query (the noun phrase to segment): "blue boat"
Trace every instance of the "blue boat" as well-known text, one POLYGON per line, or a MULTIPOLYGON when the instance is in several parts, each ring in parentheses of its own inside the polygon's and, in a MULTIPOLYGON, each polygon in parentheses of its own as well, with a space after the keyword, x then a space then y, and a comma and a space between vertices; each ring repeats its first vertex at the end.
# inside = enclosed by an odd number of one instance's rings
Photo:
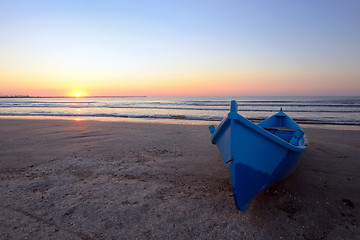
POLYGON ((221 156, 227 168, 231 175, 234 201, 236 206, 239 210, 244 211, 248 209, 253 199, 262 191, 274 183, 291 174, 299 164, 301 156, 307 148, 303 129, 294 121, 281 110, 276 114, 257 124, 250 121, 237 113, 237 101, 231 101, 231 106, 230 111, 217 128, 210 126, 209 129, 212 134, 211 142, 217 146, 221 156))

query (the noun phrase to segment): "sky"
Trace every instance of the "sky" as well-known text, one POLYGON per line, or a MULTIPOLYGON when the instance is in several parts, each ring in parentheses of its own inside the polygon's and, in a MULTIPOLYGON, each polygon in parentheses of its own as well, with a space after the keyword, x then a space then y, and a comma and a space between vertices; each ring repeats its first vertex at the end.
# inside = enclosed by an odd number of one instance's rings
POLYGON ((278 0, 261 0, 242 1, 220 0, 142 1, 136 0, 122 1, 62 0, 56 1, 0 0, 0 95, 63 96, 85 95, 98 96, 198 96, 305 95, 360 95, 360 0, 304 0, 300 1, 278 0))

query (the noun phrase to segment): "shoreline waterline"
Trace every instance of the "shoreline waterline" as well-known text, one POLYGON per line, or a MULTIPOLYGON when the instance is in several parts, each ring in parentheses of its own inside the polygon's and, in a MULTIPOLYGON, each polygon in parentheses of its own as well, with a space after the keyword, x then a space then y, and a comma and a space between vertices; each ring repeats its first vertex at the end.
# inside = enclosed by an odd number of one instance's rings
MULTIPOLYGON (((70 121, 79 122, 84 121, 107 122, 141 123, 146 124, 154 124, 177 125, 202 126, 208 126, 213 125, 217 126, 222 121, 199 121, 181 120, 149 119, 127 118, 112 118, 90 117, 71 117, 37 116, 0 116, 0 121, 3 120, 13 119, 14 120, 37 120, 42 121, 48 120, 53 121, 70 121)), ((360 131, 360 125, 344 124, 327 124, 315 123, 317 124, 300 123, 299 125, 304 128, 326 129, 333 130, 341 130, 360 131)), ((256 121, 253 123, 257 123, 260 121, 256 121)))

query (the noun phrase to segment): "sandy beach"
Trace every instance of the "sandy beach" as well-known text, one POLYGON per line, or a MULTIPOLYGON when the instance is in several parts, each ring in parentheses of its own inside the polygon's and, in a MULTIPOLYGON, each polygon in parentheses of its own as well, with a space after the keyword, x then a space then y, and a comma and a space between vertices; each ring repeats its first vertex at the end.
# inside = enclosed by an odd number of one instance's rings
POLYGON ((309 142, 309 147, 296 171, 290 176, 261 193, 246 212, 238 211, 233 202, 230 176, 215 146, 210 143, 210 134, 206 126, 147 123, 54 120, 0 119, 0 239, 360 239, 360 131, 351 130, 331 130, 318 127, 305 128, 309 142))

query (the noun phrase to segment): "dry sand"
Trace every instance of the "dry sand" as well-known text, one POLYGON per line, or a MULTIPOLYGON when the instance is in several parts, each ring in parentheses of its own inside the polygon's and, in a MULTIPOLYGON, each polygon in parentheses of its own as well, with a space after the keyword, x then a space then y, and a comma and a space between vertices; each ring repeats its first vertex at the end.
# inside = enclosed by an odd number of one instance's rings
POLYGON ((360 131, 330 130, 315 128, 306 128, 310 145, 296 171, 290 176, 261 193, 246 212, 237 211, 233 202, 230 177, 215 146, 210 143, 210 135, 206 126, 174 125, 146 123, 46 120, 0 119, 0 208, 0 239, 7 239, 360 239, 360 131))

